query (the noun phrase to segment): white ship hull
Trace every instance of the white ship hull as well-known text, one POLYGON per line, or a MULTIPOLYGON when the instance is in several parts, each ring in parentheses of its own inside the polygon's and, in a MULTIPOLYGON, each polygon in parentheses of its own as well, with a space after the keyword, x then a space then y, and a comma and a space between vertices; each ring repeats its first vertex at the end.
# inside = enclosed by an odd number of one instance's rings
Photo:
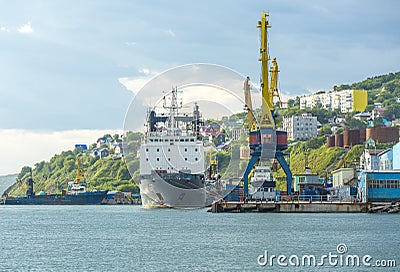
POLYGON ((160 208, 164 207, 179 208, 200 208, 206 206, 206 188, 194 189, 185 189, 179 188, 168 183, 160 178, 156 178, 154 179, 141 179, 140 188, 141 195, 142 199, 142 206, 145 208, 160 208))

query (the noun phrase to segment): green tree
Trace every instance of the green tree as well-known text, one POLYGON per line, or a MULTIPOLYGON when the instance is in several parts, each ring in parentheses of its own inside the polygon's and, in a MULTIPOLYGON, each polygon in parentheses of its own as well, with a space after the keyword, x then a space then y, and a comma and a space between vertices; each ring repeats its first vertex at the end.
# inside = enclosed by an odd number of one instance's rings
POLYGON ((351 118, 345 122, 347 123, 346 127, 348 129, 363 129, 367 127, 367 124, 363 121, 359 120, 355 118, 351 118))
POLYGON ((300 106, 300 98, 301 97, 297 96, 296 95, 295 102, 294 106, 300 106))
POLYGON ((385 108, 385 112, 383 114, 383 118, 384 118, 390 121, 395 119, 399 117, 400 117, 400 106, 396 104, 392 105, 390 105, 386 107, 385 108))
POLYGON ((30 176, 31 169, 32 171, 31 167, 27 166, 24 166, 21 170, 17 177, 17 180, 22 180, 28 176, 29 174, 30 176))
POLYGON ((332 134, 331 125, 327 124, 326 124, 320 129, 319 133, 321 137, 322 136, 328 134, 332 134))
POLYGON ((294 107, 296 102, 294 99, 288 99, 287 104, 289 108, 294 107))
POLYGON ((384 125, 384 123, 381 117, 376 117, 378 118, 375 118, 373 122, 375 128, 376 127, 383 127, 384 125))
POLYGON ((374 105, 372 104, 368 105, 367 105, 365 109, 365 112, 370 112, 374 109, 374 105))

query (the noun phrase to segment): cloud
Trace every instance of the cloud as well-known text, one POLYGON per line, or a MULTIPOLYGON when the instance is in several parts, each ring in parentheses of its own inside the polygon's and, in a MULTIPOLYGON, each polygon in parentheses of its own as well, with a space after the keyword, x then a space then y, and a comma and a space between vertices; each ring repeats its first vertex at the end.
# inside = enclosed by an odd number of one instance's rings
POLYGON ((198 102, 200 106, 203 106, 201 110, 202 114, 205 118, 219 119, 221 117, 244 111, 243 110, 244 104, 243 98, 239 96, 233 91, 216 86, 202 85, 194 86, 184 87, 180 89, 182 92, 181 99, 184 104, 191 104, 195 102, 198 102))
POLYGON ((30 22, 27 23, 23 25, 19 28, 18 27, 18 32, 23 33, 33 33, 34 30, 33 29, 30 24, 30 22))
POLYGON ((150 75, 151 74, 150 69, 146 68, 142 68, 138 70, 140 71, 139 72, 142 74, 146 75, 150 75))
POLYGON ((159 74, 147 68, 141 68, 137 71, 141 74, 141 76, 135 77, 127 77, 119 78, 118 81, 126 88, 136 94, 142 89, 142 87, 146 85, 154 76, 159 74))
POLYGON ((137 43, 135 42, 125 42, 125 45, 129 47, 135 46, 137 43))
POLYGON ((0 32, 10 32, 8 28, 4 26, 0 26, 0 32))
POLYGON ((167 35, 171 36, 172 37, 176 37, 176 34, 170 29, 166 29, 162 31, 167 35))
POLYGON ((36 163, 44 160, 48 161, 53 155, 61 153, 63 151, 74 149, 75 144, 85 144, 89 145, 96 142, 98 138, 106 134, 122 134, 122 131, 118 130, 75 130, 48 132, 39 132, 24 130, 4 129, 0 130, 1 139, 0 144, 0 150, 8 156, 0 156, 0 175, 15 173, 19 172, 24 165, 32 166, 36 163))
POLYGON ((130 78, 129 77, 119 78, 118 80, 125 88, 131 91, 135 94, 137 94, 143 86, 151 80, 151 77, 149 76, 145 77, 141 76, 142 77, 130 78))

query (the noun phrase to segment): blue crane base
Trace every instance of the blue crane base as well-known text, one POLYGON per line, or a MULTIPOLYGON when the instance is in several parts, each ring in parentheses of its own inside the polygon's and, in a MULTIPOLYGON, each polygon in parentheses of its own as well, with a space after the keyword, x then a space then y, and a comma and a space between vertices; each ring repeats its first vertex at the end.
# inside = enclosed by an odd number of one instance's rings
MULTIPOLYGON (((249 196, 249 190, 248 186, 249 184, 248 177, 251 171, 260 158, 261 154, 261 147, 257 148, 255 148, 253 152, 250 160, 247 166, 243 176, 244 186, 244 190, 245 196, 249 196)), ((291 195, 292 187, 292 173, 286 160, 284 157, 283 150, 282 150, 278 148, 275 153, 275 157, 278 161, 284 171, 286 175, 287 187, 287 195, 289 196, 291 195)))

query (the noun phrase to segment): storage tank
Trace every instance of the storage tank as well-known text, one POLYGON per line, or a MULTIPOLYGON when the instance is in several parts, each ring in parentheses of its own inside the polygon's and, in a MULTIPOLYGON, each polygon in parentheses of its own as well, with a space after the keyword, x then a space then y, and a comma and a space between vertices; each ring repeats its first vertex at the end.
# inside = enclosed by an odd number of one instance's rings
POLYGON ((380 143, 393 143, 398 142, 399 138, 399 128, 397 127, 368 127, 366 130, 366 139, 372 138, 375 142, 380 143))
POLYGON ((361 129, 360 132, 360 143, 364 143, 366 140, 366 131, 365 129, 361 129))
POLYGON ((326 146, 327 148, 334 147, 335 145, 335 135, 326 135, 326 146))
POLYGON ((343 141, 344 147, 350 147, 361 143, 360 138, 360 130, 358 129, 354 129, 350 130, 345 130, 343 133, 343 141))
POLYGON ((335 146, 338 147, 343 147, 343 133, 339 134, 335 134, 335 146))

